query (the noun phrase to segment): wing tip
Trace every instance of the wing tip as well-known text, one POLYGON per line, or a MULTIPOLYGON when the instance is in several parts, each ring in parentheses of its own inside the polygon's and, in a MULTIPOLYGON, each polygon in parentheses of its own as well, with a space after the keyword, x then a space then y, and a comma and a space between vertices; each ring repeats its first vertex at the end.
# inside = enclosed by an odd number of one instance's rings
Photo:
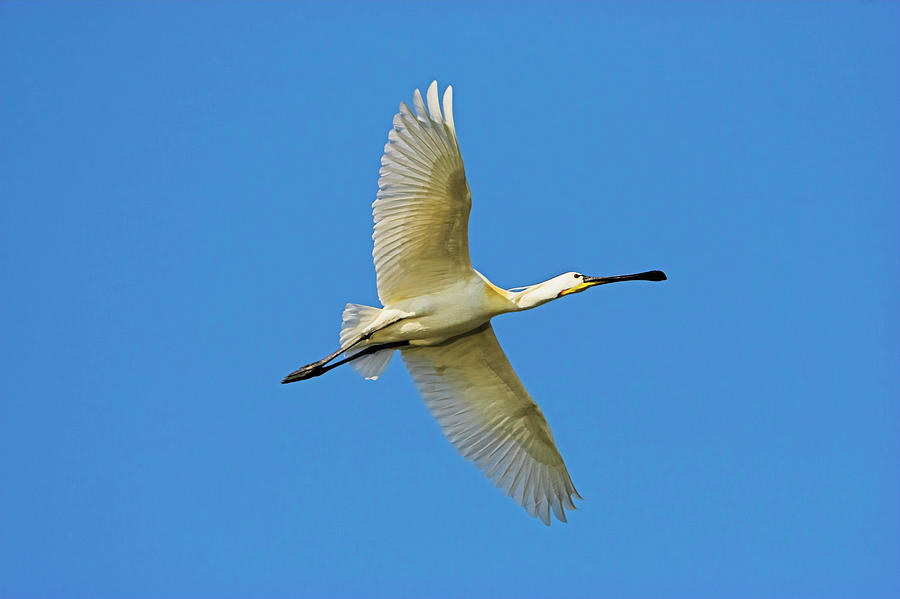
POLYGON ((443 118, 438 100, 438 84, 436 79, 432 81, 427 90, 426 97, 429 116, 432 121, 441 123, 443 122, 443 118))
POLYGON ((444 122, 449 129, 454 139, 456 139, 455 126, 453 116, 452 102, 453 96, 452 89, 452 85, 448 85, 445 90, 443 97, 444 122))

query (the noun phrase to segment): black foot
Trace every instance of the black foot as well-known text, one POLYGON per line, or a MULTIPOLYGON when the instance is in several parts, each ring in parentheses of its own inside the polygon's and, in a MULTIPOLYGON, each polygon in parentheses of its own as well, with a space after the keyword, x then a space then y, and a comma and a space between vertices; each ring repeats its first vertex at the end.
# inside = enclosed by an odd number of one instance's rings
POLYGON ((287 375, 281 382, 284 384, 295 382, 312 378, 322 375, 329 369, 324 367, 324 365, 320 363, 312 363, 301 368, 287 375))

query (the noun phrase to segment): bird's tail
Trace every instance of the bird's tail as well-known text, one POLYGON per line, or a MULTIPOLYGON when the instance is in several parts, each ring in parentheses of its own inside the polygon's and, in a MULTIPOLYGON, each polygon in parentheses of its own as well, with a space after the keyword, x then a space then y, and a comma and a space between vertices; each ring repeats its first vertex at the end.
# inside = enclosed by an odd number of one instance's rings
MULTIPOLYGON (((381 313, 383 309, 358 304, 348 303, 344 309, 340 337, 341 348, 363 332, 366 328, 376 320, 381 313)), ((361 357, 350 362, 356 371, 367 380, 376 380, 385 370, 393 355, 395 349, 385 349, 361 357)), ((363 342, 347 353, 349 357, 365 348, 367 343, 363 342)))

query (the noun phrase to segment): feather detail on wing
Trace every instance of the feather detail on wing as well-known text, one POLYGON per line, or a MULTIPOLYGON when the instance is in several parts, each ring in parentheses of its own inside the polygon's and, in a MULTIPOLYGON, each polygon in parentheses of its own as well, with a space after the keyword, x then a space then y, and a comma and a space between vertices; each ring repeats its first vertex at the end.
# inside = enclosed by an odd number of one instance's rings
POLYGON ((455 133, 452 111, 452 89, 448 86, 443 98, 444 112, 442 116, 438 100, 437 83, 433 81, 427 91, 427 108, 418 89, 414 93, 414 113, 405 103, 401 104, 382 157, 378 193, 373 206, 374 222, 374 257, 379 297, 384 305, 405 299, 438 291, 473 273, 468 248, 468 220, 471 198, 455 133))
POLYGON ((487 477, 531 514, 549 525, 551 511, 561 521, 566 522, 565 508, 574 509, 573 496, 580 499, 554 442, 549 426, 540 409, 524 388, 501 348, 488 322, 474 332, 435 346, 419 346, 403 349, 402 356, 427 406, 439 423, 445 435, 462 455, 477 465, 487 477))

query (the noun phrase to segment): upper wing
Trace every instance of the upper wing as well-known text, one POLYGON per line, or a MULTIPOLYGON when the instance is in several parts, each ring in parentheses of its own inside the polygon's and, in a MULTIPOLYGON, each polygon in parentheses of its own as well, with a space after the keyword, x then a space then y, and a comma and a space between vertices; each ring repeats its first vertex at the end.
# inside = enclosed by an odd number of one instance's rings
POLYGON ((444 433, 462 455, 476 464, 493 482, 534 516, 539 516, 549 526, 551 507, 558 520, 566 521, 564 508, 575 509, 572 496, 580 499, 555 444, 549 427, 541 411, 517 377, 496 338, 491 325, 487 323, 475 332, 435 346, 414 346, 402 350, 402 356, 427 406, 438 421, 444 433))
POLYGON ((377 198, 373 205, 374 222, 374 258, 379 296, 383 305, 439 290, 472 273, 468 247, 468 220, 471 198, 456 138, 452 113, 452 88, 448 86, 443 97, 444 115, 442 119, 435 80, 427 90, 427 111, 418 88, 414 94, 415 116, 405 103, 401 103, 382 157, 377 198))

